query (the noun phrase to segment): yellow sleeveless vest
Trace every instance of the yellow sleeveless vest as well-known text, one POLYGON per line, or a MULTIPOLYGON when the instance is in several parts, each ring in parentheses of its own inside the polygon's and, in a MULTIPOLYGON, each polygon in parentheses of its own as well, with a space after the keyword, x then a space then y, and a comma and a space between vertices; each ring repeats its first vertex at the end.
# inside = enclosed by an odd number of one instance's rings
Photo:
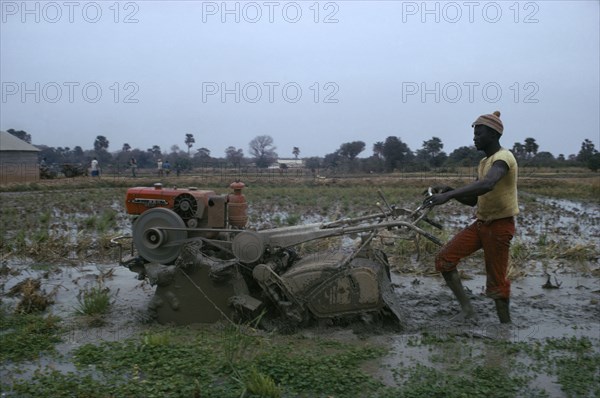
POLYGON ((483 221, 490 221, 498 219, 517 215, 519 212, 517 194, 517 189, 518 167, 516 160, 511 152, 502 148, 490 157, 482 159, 479 164, 478 173, 479 180, 483 179, 488 172, 494 162, 501 160, 507 164, 509 169, 507 174, 497 182, 492 191, 478 197, 476 218, 483 221))

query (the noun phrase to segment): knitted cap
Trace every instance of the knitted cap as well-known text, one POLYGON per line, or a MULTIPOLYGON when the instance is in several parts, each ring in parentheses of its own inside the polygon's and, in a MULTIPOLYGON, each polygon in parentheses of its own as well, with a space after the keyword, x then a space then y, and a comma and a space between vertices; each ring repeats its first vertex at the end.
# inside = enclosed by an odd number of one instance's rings
POLYGON ((492 114, 488 114, 479 116, 475 122, 473 122, 472 127, 474 127, 477 125, 485 125, 493 129, 500 134, 504 133, 503 132, 503 124, 499 117, 502 114, 498 111, 496 111, 492 114))

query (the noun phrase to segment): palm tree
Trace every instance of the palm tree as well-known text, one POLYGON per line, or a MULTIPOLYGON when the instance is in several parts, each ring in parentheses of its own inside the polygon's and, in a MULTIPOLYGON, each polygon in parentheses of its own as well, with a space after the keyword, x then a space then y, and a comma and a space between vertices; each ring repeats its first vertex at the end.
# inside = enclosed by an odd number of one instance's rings
POLYGON ((528 157, 532 157, 532 153, 534 155, 537 153, 539 146, 535 141, 535 139, 530 137, 531 138, 526 138, 525 141, 524 148, 528 155, 528 157))
POLYGON ((373 144, 373 152, 379 159, 383 158, 384 143, 380 141, 373 144))
POLYGON ((188 157, 190 154, 190 150, 194 143, 195 143, 195 138, 194 140, 193 134, 189 133, 186 134, 185 143, 188 148, 188 157))
POLYGON ((106 137, 102 135, 98 135, 95 140, 93 145, 96 152, 102 151, 103 150, 107 150, 109 146, 109 142, 107 138, 106 137))

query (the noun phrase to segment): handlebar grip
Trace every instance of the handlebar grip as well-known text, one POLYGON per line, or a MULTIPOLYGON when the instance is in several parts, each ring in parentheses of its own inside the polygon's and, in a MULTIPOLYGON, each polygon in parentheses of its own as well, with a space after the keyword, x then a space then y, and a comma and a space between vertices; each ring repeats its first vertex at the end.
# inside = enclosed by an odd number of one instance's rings
POLYGON ((423 231, 422 234, 424 236, 431 241, 439 246, 443 246, 443 242, 439 239, 433 235, 432 235, 427 232, 423 231))

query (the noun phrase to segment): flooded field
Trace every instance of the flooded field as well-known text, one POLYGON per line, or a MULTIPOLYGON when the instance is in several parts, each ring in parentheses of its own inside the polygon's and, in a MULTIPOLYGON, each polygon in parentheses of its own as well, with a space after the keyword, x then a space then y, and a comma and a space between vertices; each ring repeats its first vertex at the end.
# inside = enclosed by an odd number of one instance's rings
MULTIPOLYGON (((459 267, 477 314, 477 322, 455 325, 448 320, 458 312, 458 306, 442 279, 433 269, 434 246, 395 241, 386 236, 377 241, 389 256, 394 290, 403 306, 405 330, 395 330, 373 324, 322 325, 301 329, 288 336, 251 329, 245 336, 258 342, 254 351, 245 346, 232 361, 238 365, 230 376, 242 378, 255 367, 278 383, 280 394, 263 392, 263 396, 357 396, 348 390, 333 387, 315 376, 298 374, 296 378, 316 377, 322 387, 305 385, 278 372, 259 347, 293 347, 325 344, 333 352, 343 346, 358 350, 361 361, 347 365, 360 374, 362 396, 424 396, 436 393, 434 380, 443 381, 448 396, 459 396, 487 379, 489 369, 514 383, 513 387, 499 392, 497 396, 596 396, 600 391, 578 381, 574 367, 594 384, 600 383, 600 206, 597 201, 558 199, 521 191, 521 213, 512 249, 512 289, 511 306, 513 325, 498 325, 493 302, 484 296, 485 279, 481 256, 475 255, 459 267), (419 385, 430 383, 430 391, 419 385)), ((43 314, 52 314, 60 319, 56 343, 36 355, 20 358, 10 351, 2 352, 2 396, 38 396, 47 377, 66 377, 61 383, 74 382, 90 387, 74 396, 240 396, 241 386, 220 380, 207 386, 199 374, 173 386, 169 393, 146 390, 142 380, 153 380, 143 363, 134 361, 119 368, 114 360, 115 369, 128 369, 117 376, 98 359, 93 361, 81 353, 90 354, 91 347, 101 347, 107 359, 115 355, 112 346, 122 351, 132 344, 147 350, 162 344, 156 336, 170 336, 169 345, 175 340, 217 339, 211 349, 221 351, 224 343, 211 333, 228 342, 228 334, 219 325, 171 328, 156 325, 146 310, 155 288, 134 273, 116 264, 116 252, 108 243, 112 236, 132 233, 122 202, 124 188, 96 191, 0 193, 3 220, 0 288, 3 320, 18 307, 43 302, 43 314), (110 302, 108 313, 101 316, 82 315, 80 310, 87 293, 97 288, 105 291, 110 302), (129 381, 142 383, 131 390, 105 387, 129 381)), ((257 229, 334 220, 341 216, 359 215, 378 199, 343 189, 332 192, 329 187, 289 188, 247 190, 250 221, 257 229)), ((444 240, 471 221, 471 210, 452 202, 435 210, 435 218, 446 226, 438 235, 444 240)), ((386 194, 402 207, 415 208, 420 200, 416 189, 396 195, 397 191, 389 189, 386 194)), ((357 244, 351 237, 328 242, 328 250, 357 244)), ((6 323, 0 332, 6 343, 14 328, 6 323)))

